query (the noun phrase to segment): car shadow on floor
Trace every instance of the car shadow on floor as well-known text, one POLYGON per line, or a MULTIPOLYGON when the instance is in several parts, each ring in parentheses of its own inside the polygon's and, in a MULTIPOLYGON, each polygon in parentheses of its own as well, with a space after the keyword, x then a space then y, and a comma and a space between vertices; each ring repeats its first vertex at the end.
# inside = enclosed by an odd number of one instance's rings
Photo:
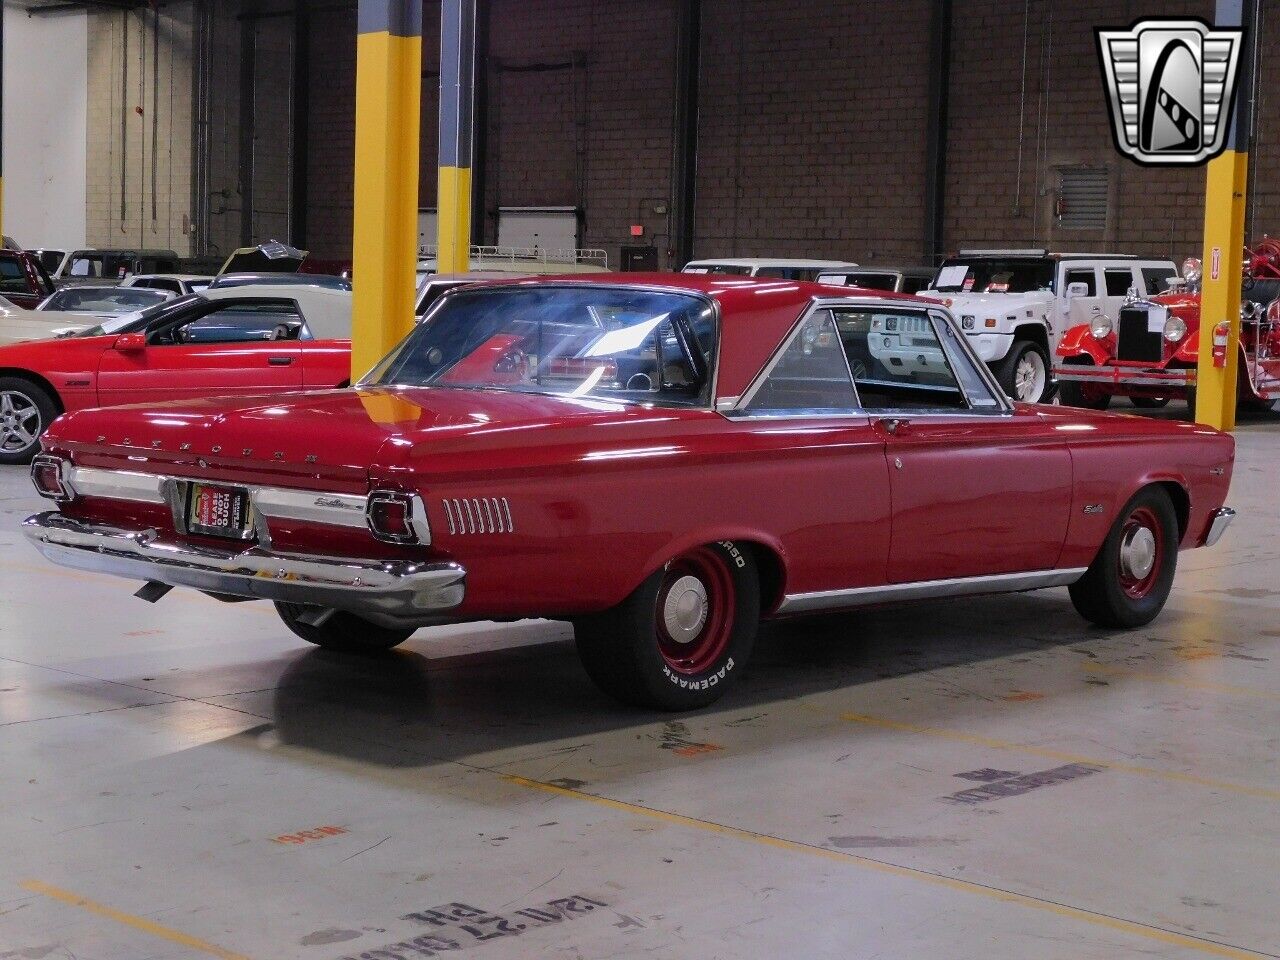
POLYGON ((430 630, 424 630, 404 648, 375 656, 343 655, 315 649, 302 653, 286 667, 272 696, 271 715, 279 742, 365 763, 395 767, 418 766, 499 751, 507 751, 682 718, 701 723, 816 693, 853 688, 879 680, 1050 649, 1104 636, 1081 622, 1062 591, 924 603, 765 624, 748 673, 728 695, 706 711, 681 716, 621 706, 597 690, 580 667, 572 641, 558 641, 444 658, 425 657, 419 650, 429 649, 430 630))

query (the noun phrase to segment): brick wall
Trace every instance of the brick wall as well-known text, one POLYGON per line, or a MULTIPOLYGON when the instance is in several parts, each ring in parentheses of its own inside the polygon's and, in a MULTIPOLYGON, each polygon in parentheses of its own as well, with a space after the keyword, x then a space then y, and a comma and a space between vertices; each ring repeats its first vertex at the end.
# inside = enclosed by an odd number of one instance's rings
MULTIPOLYGON (((802 255, 874 261, 918 261, 924 248, 925 139, 928 131, 929 1, 704 0, 695 255, 802 255)), ((1113 150, 1092 29, 1152 14, 1210 15, 1211 0, 1080 0, 955 0, 943 245, 1005 244, 1111 248, 1180 257, 1199 247, 1204 171, 1142 169, 1113 150), (1061 169, 1081 166, 1106 170, 1112 194, 1106 226, 1096 231, 1068 230, 1055 214, 1061 169)), ((492 0, 484 204, 475 211, 485 241, 495 242, 499 206, 573 205, 583 209, 582 244, 606 248, 614 265, 636 222, 663 254, 670 243, 677 1, 492 0)), ((91 15, 89 233, 95 241, 181 243, 190 201, 190 67, 181 53, 191 34, 190 1, 162 7, 161 92, 168 97, 157 147, 149 144, 149 118, 133 112, 139 89, 149 104, 149 76, 137 72, 144 19, 114 12, 91 15), (154 152, 161 164, 156 217, 151 219, 149 162, 154 152), (120 216, 119 165, 126 154, 125 217, 120 216), (123 149, 118 137, 121 112, 127 125, 123 149)), ((324 3, 312 12, 308 244, 318 258, 349 258, 354 138, 355 7, 324 3)), ((270 94, 289 85, 291 17, 259 21, 253 221, 255 239, 283 235, 287 229, 289 98, 270 94)), ((219 249, 239 242, 238 4, 215 4, 213 132, 213 233, 219 249)), ((1260 140, 1253 153, 1253 215, 1259 232, 1280 222, 1280 146, 1269 118, 1280 77, 1280 31, 1264 29, 1260 140)), ((425 4, 420 204, 435 206, 438 3, 425 4)))

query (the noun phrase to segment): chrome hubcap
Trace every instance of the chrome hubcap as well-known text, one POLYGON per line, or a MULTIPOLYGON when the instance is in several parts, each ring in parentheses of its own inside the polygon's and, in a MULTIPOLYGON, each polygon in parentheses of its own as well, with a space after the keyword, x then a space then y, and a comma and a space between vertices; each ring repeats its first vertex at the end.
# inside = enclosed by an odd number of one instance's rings
POLYGON ((1039 399, 1043 392, 1046 381, 1046 371, 1043 359, 1038 352, 1030 351, 1019 359, 1014 375, 1015 398, 1022 401, 1034 401, 1039 399))
POLYGON ((667 634, 677 643, 685 644, 697 639, 707 619, 708 605, 706 588, 698 578, 690 575, 681 576, 670 588, 663 605, 663 619, 667 634))
POLYGON ((1120 547, 1120 564, 1123 572, 1135 580, 1142 580, 1149 575, 1154 566, 1156 558, 1156 537, 1152 530, 1144 526, 1137 526, 1127 532, 1123 538, 1120 547))
POLYGON ((0 452, 15 452, 24 450, 37 442, 41 429, 39 410, 29 397, 21 393, 13 391, 0 392, 0 452))

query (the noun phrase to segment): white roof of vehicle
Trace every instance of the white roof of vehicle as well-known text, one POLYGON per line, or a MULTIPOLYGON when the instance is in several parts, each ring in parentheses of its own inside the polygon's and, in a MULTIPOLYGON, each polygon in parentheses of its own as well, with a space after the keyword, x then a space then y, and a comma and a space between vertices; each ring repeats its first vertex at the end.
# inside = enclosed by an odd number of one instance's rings
POLYGON ((848 268, 859 266, 850 261, 831 260, 779 258, 707 258, 690 261, 685 268, 691 267, 713 265, 756 267, 827 268, 831 267, 848 268))
POLYGON ((312 336, 317 339, 350 339, 352 328, 352 291, 307 285, 277 284, 263 284, 207 289, 196 295, 211 300, 240 300, 289 299, 297 302, 312 336))
POLYGON ((166 279, 184 282, 207 282, 213 278, 209 275, 184 274, 176 273, 152 273, 148 274, 134 274, 122 281, 121 286, 133 286, 135 281, 146 279, 166 279))

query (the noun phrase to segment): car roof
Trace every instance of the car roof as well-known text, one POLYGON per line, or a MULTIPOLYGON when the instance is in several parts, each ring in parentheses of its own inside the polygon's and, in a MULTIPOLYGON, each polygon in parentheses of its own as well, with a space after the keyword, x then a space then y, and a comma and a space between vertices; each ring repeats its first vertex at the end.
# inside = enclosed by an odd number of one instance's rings
POLYGON ((301 308, 313 336, 317 339, 349 339, 351 334, 352 291, 312 285, 262 284, 206 289, 193 295, 208 300, 237 300, 294 299, 301 308))
POLYGON ((853 267, 858 265, 846 260, 831 260, 796 258, 704 258, 690 261, 685 266, 717 265, 759 267, 789 267, 812 268, 835 267, 853 267))
POLYGON ((819 284, 813 282, 725 275, 672 273, 625 273, 557 275, 486 282, 485 287, 500 288, 527 286, 598 286, 633 287, 652 291, 691 294, 710 298, 718 303, 725 322, 721 333, 717 388, 718 397, 735 396, 745 389, 800 317, 816 299, 862 300, 920 306, 941 306, 940 301, 908 294, 819 284))
POLYGON ((190 282, 195 281, 206 281, 211 279, 211 275, 174 273, 140 273, 132 275, 129 279, 135 280, 142 279, 167 279, 190 282))
POLYGON ((966 258, 992 258, 1068 260, 1090 259, 1134 261, 1140 260, 1164 263, 1173 261, 1157 256, 1142 256, 1107 252, 1051 251, 1043 249, 990 249, 975 248, 959 250, 957 253, 948 255, 947 259, 966 258))

